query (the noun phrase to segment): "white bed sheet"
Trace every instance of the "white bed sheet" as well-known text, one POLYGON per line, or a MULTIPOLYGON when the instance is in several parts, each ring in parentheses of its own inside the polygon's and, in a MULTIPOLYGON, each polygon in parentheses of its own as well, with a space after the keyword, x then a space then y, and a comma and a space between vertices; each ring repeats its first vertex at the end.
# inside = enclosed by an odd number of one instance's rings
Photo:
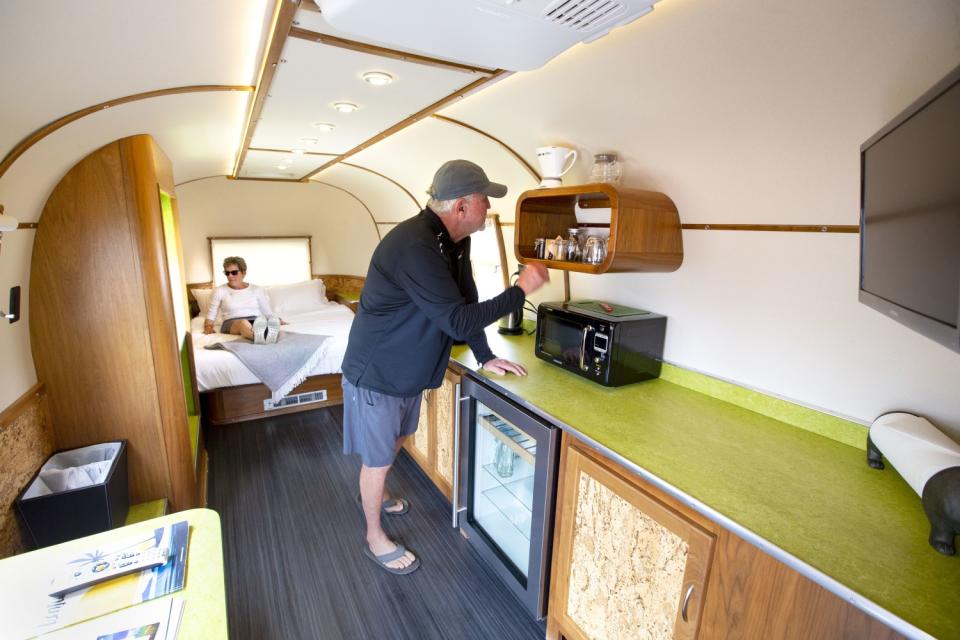
MULTIPOLYGON (((284 317, 289 324, 281 326, 281 331, 291 331, 301 333, 330 336, 322 346, 322 354, 316 367, 311 371, 310 375, 320 375, 340 373, 350 328, 354 315, 348 306, 331 302, 313 311, 284 317)), ((203 334, 203 317, 192 318, 191 325, 198 387, 201 392, 226 387, 260 383, 259 379, 235 356, 227 351, 204 349, 209 344, 242 339, 238 336, 221 334, 203 334)))

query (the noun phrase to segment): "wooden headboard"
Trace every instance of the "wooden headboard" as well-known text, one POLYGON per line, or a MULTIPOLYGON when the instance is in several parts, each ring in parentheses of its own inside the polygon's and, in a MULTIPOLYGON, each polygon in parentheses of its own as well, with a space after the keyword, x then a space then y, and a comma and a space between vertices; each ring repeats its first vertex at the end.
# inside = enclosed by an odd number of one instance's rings
MULTIPOLYGON (((362 290, 365 282, 365 277, 360 276, 337 274, 313 274, 312 279, 322 279, 326 288, 326 298, 333 300, 336 293, 354 293, 362 290)), ((213 288, 213 281, 193 283, 187 283, 187 291, 191 317, 199 315, 199 306, 192 293, 192 289, 204 289, 213 288)))

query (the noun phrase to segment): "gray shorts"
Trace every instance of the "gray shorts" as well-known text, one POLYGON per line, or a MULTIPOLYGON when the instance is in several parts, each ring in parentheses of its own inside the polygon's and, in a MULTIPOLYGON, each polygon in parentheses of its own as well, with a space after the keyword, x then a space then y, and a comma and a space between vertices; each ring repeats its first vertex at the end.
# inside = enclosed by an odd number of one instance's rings
POLYGON ((342 380, 344 414, 343 427, 343 451, 344 455, 359 454, 364 466, 371 467, 383 467, 392 465, 396 455, 396 443, 399 438, 413 434, 418 426, 422 394, 406 397, 391 396, 360 387, 356 387, 344 376, 342 380))

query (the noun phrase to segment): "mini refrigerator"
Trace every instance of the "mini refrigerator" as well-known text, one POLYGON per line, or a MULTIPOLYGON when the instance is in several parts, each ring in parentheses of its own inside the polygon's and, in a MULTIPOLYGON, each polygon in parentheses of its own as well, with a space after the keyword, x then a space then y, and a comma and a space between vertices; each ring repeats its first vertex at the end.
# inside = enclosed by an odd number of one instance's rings
POLYGON ((458 400, 453 498, 453 523, 537 620, 543 620, 546 614, 556 477, 559 452, 559 431, 547 422, 486 386, 469 378, 464 378, 458 400))

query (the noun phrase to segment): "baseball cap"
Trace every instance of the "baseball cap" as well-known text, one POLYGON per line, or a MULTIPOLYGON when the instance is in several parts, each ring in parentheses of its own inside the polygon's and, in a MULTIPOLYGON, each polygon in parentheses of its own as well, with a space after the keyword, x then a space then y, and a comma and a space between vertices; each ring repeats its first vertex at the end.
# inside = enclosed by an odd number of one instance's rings
POLYGON ((467 160, 460 159, 449 161, 443 164, 435 174, 429 192, 432 197, 437 200, 450 200, 476 193, 499 198, 507 194, 507 186, 490 181, 482 168, 476 164, 467 160))

